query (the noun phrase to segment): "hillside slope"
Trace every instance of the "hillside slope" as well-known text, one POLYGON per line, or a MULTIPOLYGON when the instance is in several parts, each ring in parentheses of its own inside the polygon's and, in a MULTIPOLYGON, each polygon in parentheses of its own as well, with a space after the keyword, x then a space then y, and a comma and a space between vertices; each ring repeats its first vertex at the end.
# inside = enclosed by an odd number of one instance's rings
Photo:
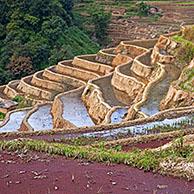
POLYGON ((95 53, 99 48, 97 44, 90 40, 90 39, 87 35, 74 25, 74 19, 72 13, 73 1, 57 0, 44 0, 28 1, 30 0, 16 1, 13 6, 12 2, 1 0, 0 5, 1 9, 0 14, 0 84, 5 83, 12 79, 17 79, 48 66, 56 64, 59 60, 72 58, 76 55, 90 53, 95 53))

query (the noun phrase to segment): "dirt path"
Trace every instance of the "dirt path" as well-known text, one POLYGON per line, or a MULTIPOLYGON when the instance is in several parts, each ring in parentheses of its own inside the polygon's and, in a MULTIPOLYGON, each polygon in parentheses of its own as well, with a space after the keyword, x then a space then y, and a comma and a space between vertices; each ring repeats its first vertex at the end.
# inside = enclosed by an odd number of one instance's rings
POLYGON ((190 194, 194 188, 194 182, 187 182, 187 181, 159 175, 148 172, 146 173, 140 170, 123 165, 110 165, 95 163, 89 163, 85 161, 72 160, 61 157, 48 157, 47 155, 34 153, 22 154, 4 152, 0 152, 0 194, 7 194, 13 193, 24 194, 48 194, 46 193, 55 194, 109 194, 151 194, 155 193, 160 194, 168 193, 173 194, 190 194))

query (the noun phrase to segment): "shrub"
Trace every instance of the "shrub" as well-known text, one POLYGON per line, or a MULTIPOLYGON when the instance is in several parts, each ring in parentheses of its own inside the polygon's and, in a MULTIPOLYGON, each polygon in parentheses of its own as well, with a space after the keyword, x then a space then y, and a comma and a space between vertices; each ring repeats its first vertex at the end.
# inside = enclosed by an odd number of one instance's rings
POLYGON ((25 97, 23 96, 18 96, 20 95, 16 96, 12 99, 12 100, 18 103, 18 107, 16 108, 23 108, 32 106, 32 101, 30 100, 25 99, 25 97))
POLYGON ((5 114, 1 112, 0 113, 0 121, 4 119, 5 118, 5 114))
POLYGON ((12 100, 18 103, 22 102, 24 99, 24 97, 22 96, 16 95, 18 96, 15 96, 12 100))
POLYGON ((149 11, 151 7, 151 6, 147 4, 142 1, 138 4, 138 9, 139 15, 146 16, 150 15, 149 14, 149 11))

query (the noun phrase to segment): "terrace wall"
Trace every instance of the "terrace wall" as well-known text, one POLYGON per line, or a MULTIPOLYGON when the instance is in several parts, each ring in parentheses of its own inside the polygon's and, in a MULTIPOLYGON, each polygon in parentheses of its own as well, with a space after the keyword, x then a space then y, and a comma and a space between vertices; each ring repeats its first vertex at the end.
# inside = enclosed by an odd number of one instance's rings
POLYGON ((161 102, 160 107, 162 110, 174 107, 175 108, 181 106, 194 106, 194 93, 185 91, 181 89, 181 88, 174 84, 173 83, 170 87, 166 96, 161 102))
POLYGON ((31 82, 34 86, 35 85, 39 87, 46 88, 49 90, 55 90, 59 92, 63 92, 65 88, 64 88, 62 84, 52 81, 41 78, 40 79, 41 74, 45 71, 42 71, 35 73, 32 78, 31 82))
POLYGON ((157 43, 158 39, 149 39, 145 40, 140 40, 126 41, 121 41, 126 45, 132 45, 145 48, 148 49, 153 48, 156 43, 157 43))
POLYGON ((126 55, 134 59, 136 57, 146 52, 147 52, 148 49, 133 45, 125 44, 125 42, 121 42, 115 49, 115 54, 120 54, 118 53, 125 55, 126 55))
POLYGON ((50 67, 44 70, 43 76, 47 77, 48 79, 53 81, 62 83, 74 86, 75 87, 80 87, 86 84, 85 83, 85 82, 81 80, 79 80, 75 78, 68 76, 58 73, 52 71, 52 69, 56 68, 53 66, 51 67, 50 67))
POLYGON ((96 61, 98 61, 105 64, 111 65, 113 60, 114 60, 115 56, 116 56, 114 52, 115 52, 115 48, 109 48, 107 49, 103 49, 98 52, 96 57, 96 61))
POLYGON ((95 61, 96 55, 87 55, 83 56, 79 56, 75 57, 74 58, 73 62, 72 62, 74 66, 82 68, 86 68, 84 69, 89 70, 97 72, 97 73, 105 75, 105 74, 109 73, 114 69, 111 66, 103 64, 96 62, 95 61))
POLYGON ((17 88, 16 89, 17 85, 21 82, 18 80, 14 81, 16 80, 12 81, 10 81, 6 86, 3 92, 5 93, 3 94, 5 94, 10 98, 12 99, 13 98, 18 95, 22 95, 22 93, 18 93, 17 88), (12 88, 15 87, 15 89, 12 88))
POLYGON ((53 100, 51 99, 55 96, 54 95, 53 93, 46 90, 43 90, 37 87, 31 85, 30 82, 32 78, 32 76, 28 76, 26 77, 21 79, 21 80, 17 88, 23 92, 30 95, 36 96, 36 97, 48 100, 53 100))
POLYGON ((80 79, 86 81, 99 77, 99 75, 95 73, 87 71, 83 69, 80 69, 75 67, 67 66, 63 64, 66 61, 62 61, 61 63, 60 61, 56 67, 56 71, 62 74, 70 75, 78 79, 80 79))
POLYGON ((159 39, 158 40, 158 41, 154 47, 151 57, 152 61, 152 63, 154 63, 158 62, 162 64, 170 64, 174 63, 175 59, 175 57, 174 56, 169 54, 170 51, 174 50, 177 46, 178 44, 174 41, 171 40, 170 37, 165 36, 161 35, 159 39))
POLYGON ((129 63, 133 60, 132 58, 126 55, 121 54, 117 54, 115 58, 113 59, 112 64, 113 67, 120 66, 118 65, 129 63))
POLYGON ((145 103, 148 98, 148 96, 150 93, 151 88, 155 86, 159 81, 163 79, 165 75, 165 71, 163 65, 159 63, 158 64, 157 62, 158 66, 156 73, 154 73, 154 77, 153 75, 151 81, 147 84, 143 92, 143 94, 141 98, 137 100, 139 101, 136 103, 129 109, 128 114, 126 118, 126 120, 134 119, 137 115, 138 112, 142 117, 147 117, 147 115, 143 114, 145 113, 139 111, 140 107, 145 103))
POLYGON ((74 129, 76 126, 74 124, 64 119, 63 116, 64 107, 63 102, 61 98, 65 95, 73 94, 73 93, 78 91, 83 90, 84 87, 82 87, 69 91, 62 93, 56 96, 53 103, 51 111, 53 118, 53 124, 54 128, 64 128, 68 129, 73 127, 74 129))
POLYGON ((82 95, 82 99, 84 103, 85 104, 89 114, 96 124, 101 124, 105 120, 106 116, 111 110, 112 107, 104 101, 103 95, 100 89, 97 85, 93 84, 92 81, 89 81, 82 95))
POLYGON ((148 78, 151 74, 154 68, 151 64, 151 56, 152 50, 149 51, 135 58, 131 67, 131 70, 136 74, 141 77, 146 78, 148 78))
POLYGON ((137 99, 137 96, 140 96, 142 93, 145 87, 145 84, 141 82, 140 82, 135 78, 127 74, 129 73, 126 73, 130 71, 130 66, 129 64, 125 64, 120 66, 119 66, 116 68, 115 69, 111 83, 115 90, 115 93, 119 101, 120 101, 126 104, 130 104, 134 103, 137 99))

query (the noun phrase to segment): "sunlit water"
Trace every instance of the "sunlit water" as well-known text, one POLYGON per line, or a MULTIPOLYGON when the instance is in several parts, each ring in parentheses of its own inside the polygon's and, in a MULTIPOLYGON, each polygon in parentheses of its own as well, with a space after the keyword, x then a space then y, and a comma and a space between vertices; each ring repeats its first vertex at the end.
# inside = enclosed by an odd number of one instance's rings
POLYGON ((189 116, 184 116, 177 118, 170 119, 166 119, 162 121, 156 121, 143 124, 126 127, 114 129, 97 132, 91 132, 82 134, 83 136, 90 137, 102 137, 106 138, 114 136, 117 136, 118 134, 122 135, 126 135, 128 134, 133 135, 137 135, 146 134, 150 132, 153 128, 161 126, 161 128, 165 126, 172 127, 181 127, 182 124, 181 123, 186 121, 187 119, 187 124, 190 126, 194 126, 194 115, 187 115, 189 116))
POLYGON ((33 128, 34 131, 43 130, 51 130, 53 127, 51 111, 51 105, 42 105, 44 106, 40 106, 38 110, 29 117, 28 121, 29 125, 33 128))
POLYGON ((149 116, 153 115, 159 112, 160 110, 160 103, 163 98, 164 98, 168 91, 171 83, 175 80, 178 79, 179 73, 180 75, 180 70, 175 67, 166 67, 165 72, 166 70, 166 74, 163 80, 162 80, 152 87, 147 100, 144 104, 140 109, 140 111, 144 113, 149 116))
POLYGON ((119 108, 117 109, 112 113, 111 118, 111 123, 117 123, 122 122, 124 118, 128 111, 128 109, 126 108, 119 108))
POLYGON ((78 91, 73 94, 67 95, 66 95, 61 98, 63 102, 64 106, 63 114, 63 118, 68 121, 75 125, 76 127, 93 126, 95 125, 91 118, 90 117, 84 104, 81 99, 82 90, 78 92, 78 91))
POLYGON ((15 112, 10 115, 10 118, 8 122, 3 126, 1 127, 0 125, 0 132, 15 132, 19 130, 21 125, 24 118, 28 112, 30 110, 25 110, 23 111, 15 112))

